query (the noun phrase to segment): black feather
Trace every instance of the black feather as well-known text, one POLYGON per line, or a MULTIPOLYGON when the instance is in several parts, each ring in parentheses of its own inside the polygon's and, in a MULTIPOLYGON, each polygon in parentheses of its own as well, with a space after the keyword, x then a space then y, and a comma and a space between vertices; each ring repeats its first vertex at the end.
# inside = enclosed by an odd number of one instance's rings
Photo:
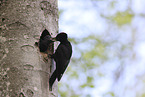
POLYGON ((63 74, 65 71, 70 61, 70 60, 72 53, 72 46, 70 42, 69 42, 67 38, 67 34, 65 33, 61 33, 56 36, 57 41, 60 41, 60 43, 55 52, 52 56, 53 60, 54 59, 56 63, 56 69, 53 73, 49 80, 50 90, 52 90, 52 86, 56 79, 56 77, 58 81, 60 81, 62 76, 63 76, 63 74))
POLYGON ((51 40, 51 36, 49 32, 45 29, 42 33, 39 40, 39 46, 40 52, 46 52, 50 44, 50 43, 54 42, 51 40))

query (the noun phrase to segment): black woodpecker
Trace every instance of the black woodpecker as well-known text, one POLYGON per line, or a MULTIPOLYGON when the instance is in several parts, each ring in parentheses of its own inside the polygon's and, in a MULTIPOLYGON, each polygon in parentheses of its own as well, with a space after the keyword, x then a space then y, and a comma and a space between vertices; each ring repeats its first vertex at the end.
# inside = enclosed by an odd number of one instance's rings
POLYGON ((40 53, 41 52, 46 52, 49 46, 49 44, 53 42, 51 36, 47 30, 45 29, 42 33, 41 35, 38 43, 36 41, 35 44, 39 46, 40 53))
POLYGON ((56 78, 59 82, 60 80, 63 75, 63 74, 65 71, 70 61, 70 59, 72 55, 72 46, 70 42, 68 40, 67 34, 63 32, 59 33, 55 38, 52 38, 56 40, 54 41, 59 41, 60 43, 57 48, 54 54, 50 55, 51 58, 53 58, 56 64, 56 68, 52 75, 51 76, 49 80, 49 88, 52 92, 52 88, 54 81, 55 83, 56 78))

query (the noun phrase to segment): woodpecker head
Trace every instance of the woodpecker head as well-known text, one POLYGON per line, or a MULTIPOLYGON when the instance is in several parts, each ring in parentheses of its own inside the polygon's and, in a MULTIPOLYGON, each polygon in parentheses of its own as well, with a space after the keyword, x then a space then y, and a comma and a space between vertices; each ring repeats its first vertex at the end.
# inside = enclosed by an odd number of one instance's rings
POLYGON ((55 38, 53 38, 54 41, 58 41, 63 42, 67 41, 67 37, 68 38, 66 33, 62 32, 58 34, 57 35, 55 38))

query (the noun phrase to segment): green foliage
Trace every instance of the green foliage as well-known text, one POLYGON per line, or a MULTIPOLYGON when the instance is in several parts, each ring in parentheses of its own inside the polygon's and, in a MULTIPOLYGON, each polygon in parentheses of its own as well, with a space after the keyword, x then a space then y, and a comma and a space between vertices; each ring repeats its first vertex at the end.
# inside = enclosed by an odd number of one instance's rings
POLYGON ((59 87, 64 87, 64 89, 59 88, 58 91, 59 92, 61 97, 80 97, 80 95, 75 93, 75 91, 70 88, 72 87, 68 86, 70 85, 64 84, 59 83, 59 85, 58 83, 59 87))
POLYGON ((114 7, 117 2, 118 1, 112 0, 114 1, 110 2, 111 7, 114 8, 114 7))
MULTIPOLYGON (((123 89, 124 87, 125 92, 123 93, 127 93, 129 89, 126 89, 127 85, 126 81, 125 83, 120 82, 123 81, 127 79, 129 80, 128 73, 126 74, 125 70, 129 69, 134 66, 131 64, 136 64, 135 58, 140 55, 138 55, 133 58, 133 55, 136 55, 137 47, 133 46, 138 43, 142 40, 136 41, 136 39, 140 37, 139 36, 135 36, 133 32, 138 30, 140 31, 144 30, 138 28, 143 28, 137 25, 134 29, 132 25, 132 20, 136 19, 132 9, 129 7, 132 5, 128 5, 128 7, 123 9, 124 10, 118 9, 123 7, 121 6, 116 7, 121 3, 126 1, 108 0, 90 0, 94 2, 93 3, 92 5, 97 5, 97 6, 93 7, 97 12, 96 16, 101 16, 98 18, 103 20, 104 25, 102 25, 106 30, 98 33, 102 33, 100 35, 96 35, 97 31, 94 31, 95 35, 91 34, 90 36, 83 38, 80 35, 80 38, 69 38, 69 39, 73 45, 74 50, 73 51, 80 53, 79 58, 77 54, 77 53, 74 54, 72 59, 71 60, 71 64, 66 73, 67 77, 67 81, 63 83, 63 82, 60 83, 64 84, 58 87, 65 87, 65 91, 60 89, 59 90, 60 95, 61 93, 61 97, 92 97, 91 93, 89 94, 90 93, 84 95, 85 89, 95 89, 97 88, 96 84, 99 79, 106 79, 106 77, 112 81, 112 86, 110 86, 110 92, 105 91, 105 93, 104 94, 103 92, 101 97, 119 97, 121 96, 116 96, 115 90, 117 86, 118 89, 121 85, 121 89, 123 89), (77 84, 75 88, 70 86, 72 80, 75 81, 80 84, 79 85, 77 84), (79 44, 84 44, 84 47, 80 47, 79 44), (98 6, 99 4, 103 4, 100 6, 98 6), (114 84, 116 87, 113 87, 114 84), (96 72, 91 72, 94 71, 96 72)), ((138 97, 145 97, 144 90, 143 93, 139 93, 139 96, 135 96, 138 97)), ((138 83, 142 83, 141 84, 138 88, 144 85, 145 81, 143 79, 143 82, 138 81, 138 83)), ((132 92, 137 92, 133 85, 133 90, 132 87, 130 87, 130 91, 135 90, 132 92)), ((136 78, 131 84, 133 84, 137 85, 137 82, 135 83, 136 78)), ((132 69, 131 73, 133 72, 134 73, 136 69, 132 69)), ((143 77, 143 75, 138 75, 133 77, 135 77, 139 76, 143 77)), ((129 1, 126 3, 131 4, 129 1)), ((90 30, 91 29, 88 29, 88 34, 90 30)), ((139 56, 137 60, 140 60, 139 56)), ((102 87, 104 83, 102 82, 102 87)), ((74 87, 75 85, 73 81, 74 87)), ((141 64, 140 61, 139 64, 141 64)), ((79 28, 82 29, 84 28, 79 28)))
POLYGON ((75 44, 78 44, 78 40, 77 42, 75 38, 69 38, 69 42, 70 41, 75 44))
POLYGON ((111 96, 112 97, 116 97, 114 93, 115 92, 108 92, 103 96, 106 97, 111 96))
POLYGON ((87 87, 94 88, 94 85, 92 84, 84 84, 79 87, 83 88, 87 87))
POLYGON ((61 9, 59 11, 59 16, 65 11, 61 9))
POLYGON ((141 97, 145 97, 145 93, 141 95, 141 97))
POLYGON ((97 44, 99 45, 95 45, 95 47, 91 50, 83 54, 83 56, 84 60, 88 60, 94 58, 96 56, 97 56, 101 58, 105 58, 105 55, 103 55, 105 48, 103 45, 104 44, 97 44))
POLYGON ((123 12, 117 12, 115 16, 113 17, 113 21, 114 21, 120 26, 124 25, 125 24, 131 23, 132 19, 134 15, 130 13, 127 11, 123 12))
POLYGON ((95 78, 91 77, 88 76, 87 78, 87 82, 79 87, 83 88, 88 87, 92 88, 96 87, 93 85, 93 79, 95 78))
POLYGON ((73 70, 68 69, 68 71, 71 71, 70 77, 73 78, 74 78, 78 79, 79 77, 77 72, 73 70))

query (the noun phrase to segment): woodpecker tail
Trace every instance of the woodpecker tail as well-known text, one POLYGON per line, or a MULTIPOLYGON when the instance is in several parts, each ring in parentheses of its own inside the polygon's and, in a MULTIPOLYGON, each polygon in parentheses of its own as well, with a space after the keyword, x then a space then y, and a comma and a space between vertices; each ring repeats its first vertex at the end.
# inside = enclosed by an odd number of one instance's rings
POLYGON ((51 76, 49 80, 49 90, 52 91, 52 87, 56 79, 57 75, 56 69, 51 76))
MULTIPOLYGON (((57 76, 57 80, 60 81, 68 65, 67 65, 62 69, 63 70, 59 72, 62 72, 57 76)), ((68 62, 69 64, 69 61, 68 62)))
POLYGON ((60 74, 57 79, 59 82, 61 80, 62 74, 60 74))

